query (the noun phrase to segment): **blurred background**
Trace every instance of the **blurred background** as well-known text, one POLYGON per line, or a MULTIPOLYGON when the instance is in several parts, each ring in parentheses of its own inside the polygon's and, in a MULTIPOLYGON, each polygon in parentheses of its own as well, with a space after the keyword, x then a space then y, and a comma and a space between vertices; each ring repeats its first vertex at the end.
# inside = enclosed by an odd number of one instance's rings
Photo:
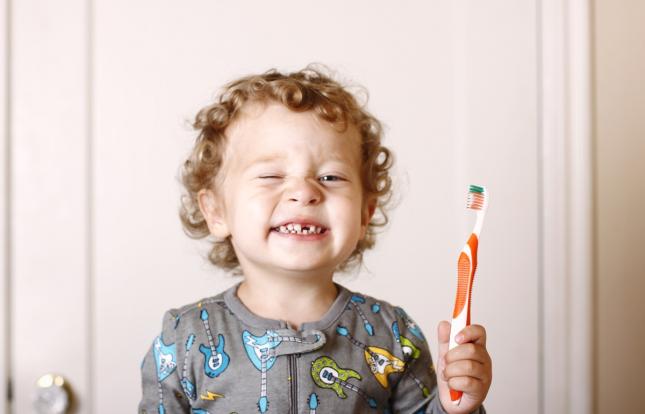
POLYGON ((480 245, 478 273, 473 294, 472 321, 486 326, 495 377, 485 404, 490 413, 633 413, 645 408, 645 303, 645 272, 637 260, 645 240, 645 226, 636 214, 645 204, 645 27, 645 3, 634 0, 435 0, 427 2, 358 1, 260 1, 40 0, 0 0, 0 167, 1 249, 0 254, 0 414, 45 412, 53 402, 41 396, 41 412, 33 409, 34 398, 54 389, 43 376, 52 373, 65 379, 72 413, 114 414, 135 411, 140 395, 139 363, 161 327, 163 311, 218 293, 237 281, 207 263, 208 243, 187 238, 179 225, 179 168, 196 138, 189 124, 199 109, 213 100, 220 86, 233 78, 274 68, 284 71, 298 70, 315 61, 329 66, 334 77, 366 98, 359 86, 370 92, 366 107, 385 124, 385 143, 394 153, 395 204, 388 224, 361 270, 336 279, 349 287, 404 307, 422 327, 435 356, 437 323, 450 318, 455 292, 457 258, 475 220, 464 208, 468 184, 487 185, 492 199, 480 245))

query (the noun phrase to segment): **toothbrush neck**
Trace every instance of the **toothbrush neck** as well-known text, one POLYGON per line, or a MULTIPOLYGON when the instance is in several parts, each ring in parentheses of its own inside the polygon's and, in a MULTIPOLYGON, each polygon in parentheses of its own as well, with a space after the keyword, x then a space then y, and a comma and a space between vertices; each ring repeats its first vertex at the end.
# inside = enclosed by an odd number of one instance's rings
POLYGON ((479 238, 480 233, 483 225, 484 217, 485 213, 482 211, 478 211, 476 214, 476 221, 473 233, 479 238))

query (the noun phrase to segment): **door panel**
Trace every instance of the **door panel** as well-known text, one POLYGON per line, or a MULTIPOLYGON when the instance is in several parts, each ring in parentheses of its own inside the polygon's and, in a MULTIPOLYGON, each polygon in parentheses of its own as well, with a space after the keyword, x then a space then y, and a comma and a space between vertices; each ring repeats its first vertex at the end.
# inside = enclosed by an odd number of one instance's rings
POLYGON ((87 6, 85 1, 68 1, 62 4, 38 0, 12 2, 11 65, 11 186, 12 190, 11 213, 12 329, 13 380, 15 395, 13 413, 31 413, 31 401, 36 381, 43 373, 57 373, 67 378, 77 397, 77 405, 81 412, 88 412, 90 393, 89 363, 91 343, 90 322, 91 285, 89 275, 90 247, 88 195, 89 174, 88 167, 88 67, 87 6))

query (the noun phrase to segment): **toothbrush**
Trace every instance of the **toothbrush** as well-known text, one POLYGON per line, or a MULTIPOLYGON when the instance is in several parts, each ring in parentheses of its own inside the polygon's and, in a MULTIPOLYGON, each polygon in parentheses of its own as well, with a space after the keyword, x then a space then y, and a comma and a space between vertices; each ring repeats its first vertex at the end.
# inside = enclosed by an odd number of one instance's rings
MULTIPOLYGON (((476 211, 476 223, 474 229, 467 242, 461 251, 458 261, 458 283, 450 334, 449 351, 458 345, 455 339, 456 335, 467 326, 470 325, 470 312, 471 298, 473 282, 477 265, 477 254, 479 237, 483 223, 485 214, 489 199, 486 188, 482 186, 470 185, 467 200, 467 209, 476 211)), ((460 404, 461 399, 463 392, 450 389, 450 394, 452 402, 456 405, 460 404)))

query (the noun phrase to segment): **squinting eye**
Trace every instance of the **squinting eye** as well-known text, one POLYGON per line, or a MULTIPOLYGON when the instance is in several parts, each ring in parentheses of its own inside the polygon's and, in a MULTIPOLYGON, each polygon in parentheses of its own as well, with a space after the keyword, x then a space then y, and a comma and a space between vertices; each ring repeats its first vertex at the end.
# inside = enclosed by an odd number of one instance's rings
POLYGON ((277 179, 282 177, 274 175, 273 175, 270 175, 266 176, 261 176, 258 178, 263 179, 277 179))
POLYGON ((320 178, 321 181, 329 181, 327 182, 336 181, 340 181, 344 180, 340 177, 333 175, 325 175, 320 178))

